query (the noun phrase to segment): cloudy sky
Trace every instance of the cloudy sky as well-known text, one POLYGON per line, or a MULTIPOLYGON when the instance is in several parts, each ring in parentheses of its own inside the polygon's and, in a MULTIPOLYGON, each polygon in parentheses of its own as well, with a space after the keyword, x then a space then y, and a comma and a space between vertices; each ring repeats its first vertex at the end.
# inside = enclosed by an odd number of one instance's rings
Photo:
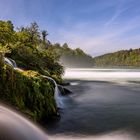
POLYGON ((73 48, 79 47, 81 48, 91 55, 94 56, 100 55, 105 53, 123 49, 138 48, 140 47, 140 0, 0 0, 0 20, 11 20, 17 26, 27 25, 34 21, 36 21, 42 29, 46 29, 49 33, 49 40, 54 43, 59 42, 62 44, 66 42, 73 48))

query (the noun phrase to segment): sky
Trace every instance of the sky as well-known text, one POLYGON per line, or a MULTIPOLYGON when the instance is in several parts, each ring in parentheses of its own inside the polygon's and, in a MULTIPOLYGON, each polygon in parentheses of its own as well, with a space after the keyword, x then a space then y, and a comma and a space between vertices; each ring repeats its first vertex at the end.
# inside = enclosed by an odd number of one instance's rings
POLYGON ((10 20, 14 23, 15 27, 27 26, 32 22, 36 21, 40 27, 41 30, 46 29, 49 34, 48 39, 53 43, 59 43, 64 44, 66 41, 71 48, 76 48, 78 47, 82 49, 87 53, 93 56, 97 56, 99 55, 124 49, 136 48, 140 48, 140 0, 0 0, 0 20, 10 20))

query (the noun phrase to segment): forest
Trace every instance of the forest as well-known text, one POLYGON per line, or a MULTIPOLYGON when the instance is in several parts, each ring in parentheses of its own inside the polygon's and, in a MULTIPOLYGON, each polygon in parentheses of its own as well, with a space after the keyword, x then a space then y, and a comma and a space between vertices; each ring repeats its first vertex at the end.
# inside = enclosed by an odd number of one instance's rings
POLYGON ((93 58, 94 67, 123 67, 121 68, 126 67, 134 68, 136 67, 140 67, 140 47, 139 49, 135 49, 123 50, 112 53, 105 54, 97 57, 93 58))

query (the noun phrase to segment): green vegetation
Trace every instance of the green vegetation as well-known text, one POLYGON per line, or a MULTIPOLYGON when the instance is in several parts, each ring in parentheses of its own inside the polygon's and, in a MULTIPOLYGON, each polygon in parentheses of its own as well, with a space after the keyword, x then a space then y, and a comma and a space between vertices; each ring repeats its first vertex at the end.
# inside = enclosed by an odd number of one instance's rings
POLYGON ((93 59, 94 63, 94 66, 101 67, 140 67, 140 49, 133 49, 135 50, 129 49, 131 50, 124 50, 112 53, 107 54, 97 57, 93 59))
POLYGON ((83 67, 81 68, 88 67, 92 67, 93 65, 92 57, 84 52, 80 48, 72 49, 65 43, 63 43, 65 44, 61 46, 61 45, 57 43, 58 44, 53 45, 53 47, 48 48, 52 50, 59 56, 60 56, 60 61, 62 64, 63 65, 66 67, 73 68, 78 68, 83 67))
POLYGON ((63 73, 63 67, 59 63, 59 57, 51 50, 47 48, 54 46, 48 42, 46 38, 48 34, 45 30, 42 31, 41 32, 36 22, 30 24, 30 26, 18 28, 18 30, 15 30, 13 25, 11 21, 0 21, 0 81, 1 79, 0 86, 0 100, 5 103, 11 105, 15 107, 24 113, 28 114, 32 119, 36 121, 40 121, 45 118, 52 117, 57 114, 57 109, 56 104, 54 98, 54 84, 48 79, 41 76, 43 74, 51 77, 55 79, 58 83, 62 83, 62 79, 61 77, 63 73), (14 70, 11 66, 4 63, 4 56, 14 59, 19 67, 26 71, 22 71, 14 70))
POLYGON ((4 66, 0 68, 1 73, 0 76, 1 81, 0 86, 0 97, 1 101, 9 105, 11 105, 18 108, 21 111, 26 114, 32 119, 35 121, 39 121, 44 119, 47 118, 51 117, 57 113, 55 101, 53 96, 54 90, 54 86, 46 79, 41 77, 37 72, 33 71, 28 71, 22 72, 15 70, 10 66, 6 65, 4 65, 4 66))

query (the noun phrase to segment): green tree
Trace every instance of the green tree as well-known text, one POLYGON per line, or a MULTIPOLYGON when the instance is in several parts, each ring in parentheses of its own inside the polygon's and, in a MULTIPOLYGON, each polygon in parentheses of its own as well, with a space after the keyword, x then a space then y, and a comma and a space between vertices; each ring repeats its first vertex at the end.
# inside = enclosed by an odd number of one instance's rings
POLYGON ((28 32, 29 30, 30 36, 30 42, 35 45, 39 44, 40 38, 39 26, 38 25, 36 22, 32 22, 34 23, 31 23, 30 27, 27 28, 28 32))
POLYGON ((42 33, 42 39, 45 44, 46 42, 47 39, 45 38, 48 36, 48 32, 45 30, 44 30, 40 33, 42 33))
POLYGON ((14 42, 15 38, 14 35, 15 31, 14 33, 14 28, 12 22, 10 21, 0 21, 0 43, 3 45, 9 44, 14 42))

